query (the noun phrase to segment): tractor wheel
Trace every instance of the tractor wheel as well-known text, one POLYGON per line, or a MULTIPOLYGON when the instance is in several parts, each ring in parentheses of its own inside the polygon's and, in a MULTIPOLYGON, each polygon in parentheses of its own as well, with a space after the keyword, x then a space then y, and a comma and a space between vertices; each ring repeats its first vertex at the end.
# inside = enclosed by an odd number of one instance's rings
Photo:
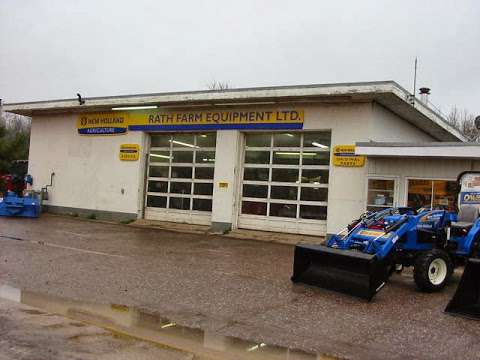
POLYGON ((444 250, 434 249, 418 256, 414 265, 414 279, 417 286, 420 290, 427 292, 432 292, 440 290, 445 286, 453 271, 453 264, 449 256, 444 250))

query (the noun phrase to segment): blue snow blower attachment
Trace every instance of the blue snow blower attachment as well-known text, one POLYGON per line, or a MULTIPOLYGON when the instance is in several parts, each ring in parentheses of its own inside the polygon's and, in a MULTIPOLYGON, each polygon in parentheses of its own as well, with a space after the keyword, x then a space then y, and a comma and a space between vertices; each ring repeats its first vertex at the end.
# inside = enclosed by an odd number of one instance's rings
POLYGON ((26 217, 35 218, 39 217, 41 212, 41 208, 40 199, 38 195, 32 194, 21 197, 14 192, 8 191, 3 199, 4 200, 0 200, 0 216, 17 217, 26 217))
POLYGON ((363 214, 361 218, 353 222, 342 232, 330 238, 326 245, 298 245, 295 249, 293 282, 300 282, 350 294, 370 300, 382 288, 389 276, 392 250, 396 242, 417 225, 417 218, 408 215, 414 213, 408 208, 390 208, 379 212, 363 214))

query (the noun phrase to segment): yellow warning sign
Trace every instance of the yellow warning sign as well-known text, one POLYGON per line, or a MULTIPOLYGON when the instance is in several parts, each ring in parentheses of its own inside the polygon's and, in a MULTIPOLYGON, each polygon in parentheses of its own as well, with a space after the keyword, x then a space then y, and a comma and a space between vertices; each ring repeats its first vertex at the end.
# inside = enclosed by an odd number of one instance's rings
POLYGON ((139 158, 139 145, 137 144, 121 144, 120 147, 119 159, 122 161, 137 161, 139 158))

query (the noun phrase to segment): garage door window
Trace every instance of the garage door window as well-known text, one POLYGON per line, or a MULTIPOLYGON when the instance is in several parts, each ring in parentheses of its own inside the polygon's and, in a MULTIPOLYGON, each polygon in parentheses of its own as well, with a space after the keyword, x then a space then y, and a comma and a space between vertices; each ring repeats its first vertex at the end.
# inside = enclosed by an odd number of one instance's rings
POLYGON ((146 206, 150 208, 165 208, 181 210, 210 211, 212 206, 213 180, 215 157, 216 133, 207 133, 205 134, 160 134, 151 136, 151 147, 149 155, 148 180, 146 206))
POLYGON ((247 134, 245 147, 242 192, 242 201, 241 214, 248 215, 266 216, 274 218, 280 218, 326 220, 327 216, 327 208, 330 147, 331 137, 330 132, 294 133, 286 132, 284 133, 265 134, 263 133, 247 134))

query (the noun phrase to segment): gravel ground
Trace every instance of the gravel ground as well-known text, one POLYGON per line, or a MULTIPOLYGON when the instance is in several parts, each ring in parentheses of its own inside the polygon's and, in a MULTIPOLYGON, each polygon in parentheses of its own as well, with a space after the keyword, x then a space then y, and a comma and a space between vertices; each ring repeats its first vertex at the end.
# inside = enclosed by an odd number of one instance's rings
POLYGON ((291 283, 289 279, 292 270, 293 246, 234 239, 226 237, 177 233, 159 230, 142 229, 57 216, 43 215, 39 220, 7 218, 0 218, 0 283, 68 298, 103 303, 123 304, 155 311, 182 325, 200 328, 224 335, 356 359, 399 359, 412 358, 433 359, 480 358, 480 323, 446 315, 443 310, 455 290, 460 274, 456 273, 451 284, 441 293, 425 294, 416 291, 411 274, 394 275, 389 283, 370 303, 338 293, 291 283))

